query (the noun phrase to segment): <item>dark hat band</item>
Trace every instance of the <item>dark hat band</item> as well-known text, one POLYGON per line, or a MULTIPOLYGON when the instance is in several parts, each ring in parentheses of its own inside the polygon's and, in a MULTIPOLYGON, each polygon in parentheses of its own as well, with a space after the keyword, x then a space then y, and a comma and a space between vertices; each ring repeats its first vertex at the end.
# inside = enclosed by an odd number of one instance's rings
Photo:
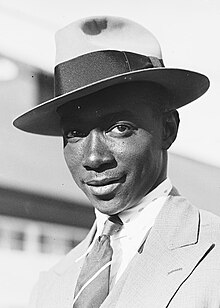
POLYGON ((89 53, 67 61, 61 63, 56 66, 54 74, 55 80, 55 96, 59 96, 107 78, 126 73, 143 69, 148 69, 153 68, 164 67, 163 60, 155 57, 149 57, 142 55, 134 53, 121 51, 108 50, 104 51, 100 51, 89 53))

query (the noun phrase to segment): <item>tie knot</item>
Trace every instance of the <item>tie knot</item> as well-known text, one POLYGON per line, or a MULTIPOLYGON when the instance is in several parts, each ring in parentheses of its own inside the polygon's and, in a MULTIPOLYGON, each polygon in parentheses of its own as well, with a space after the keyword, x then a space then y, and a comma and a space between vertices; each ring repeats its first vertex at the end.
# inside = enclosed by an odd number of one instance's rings
POLYGON ((123 223, 119 217, 117 216, 119 215, 113 215, 109 217, 104 224, 104 227, 101 235, 106 235, 110 236, 119 231, 121 228, 123 224, 123 223))

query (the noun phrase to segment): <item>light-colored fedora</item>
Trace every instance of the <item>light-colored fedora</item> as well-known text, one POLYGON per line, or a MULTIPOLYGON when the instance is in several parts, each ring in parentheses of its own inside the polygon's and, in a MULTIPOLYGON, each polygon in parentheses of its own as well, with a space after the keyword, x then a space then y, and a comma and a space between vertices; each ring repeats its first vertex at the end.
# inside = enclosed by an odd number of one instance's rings
POLYGON ((28 111, 14 120, 13 124, 18 128, 25 131, 33 133, 46 135, 61 136, 60 119, 57 113, 57 108, 66 103, 71 101, 75 102, 79 98, 116 84, 137 81, 144 81, 153 82, 159 84, 168 90, 171 97, 170 108, 175 109, 187 104, 196 99, 206 92, 209 86, 209 81, 207 77, 199 73, 187 70, 172 68, 165 68, 163 63, 160 45, 154 36, 146 29, 142 26, 132 21, 123 18, 107 16, 100 17, 90 17, 74 22, 57 32, 56 37, 56 61, 54 77, 55 81, 55 97, 43 103, 28 111))

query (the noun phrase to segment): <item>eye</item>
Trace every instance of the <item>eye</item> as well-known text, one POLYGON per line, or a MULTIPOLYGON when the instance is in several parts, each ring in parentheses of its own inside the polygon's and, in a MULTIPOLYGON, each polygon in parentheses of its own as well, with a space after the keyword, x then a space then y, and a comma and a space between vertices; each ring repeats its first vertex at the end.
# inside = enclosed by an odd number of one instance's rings
POLYGON ((112 129, 110 130, 113 132, 115 132, 118 133, 116 132, 123 133, 129 130, 131 128, 126 125, 118 125, 116 126, 112 129))
POLYGON ((76 139, 77 141, 77 139, 85 137, 87 134, 84 132, 77 130, 71 130, 66 132, 65 131, 64 135, 67 140, 76 139))
POLYGON ((107 133, 111 135, 111 136, 126 137, 131 135, 134 131, 134 126, 129 123, 119 123, 115 125, 108 129, 107 133))

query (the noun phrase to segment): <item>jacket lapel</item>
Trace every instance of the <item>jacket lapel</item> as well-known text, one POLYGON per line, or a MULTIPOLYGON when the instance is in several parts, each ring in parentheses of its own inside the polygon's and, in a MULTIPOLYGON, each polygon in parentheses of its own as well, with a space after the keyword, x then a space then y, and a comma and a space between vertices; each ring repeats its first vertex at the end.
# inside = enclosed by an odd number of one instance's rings
MULTIPOLYGON (((141 253, 137 253, 120 279, 101 307, 110 308, 116 307, 118 308, 131 307, 142 308, 147 306, 157 308, 168 307, 178 290, 190 276, 201 261, 212 250, 212 243, 208 241, 203 241, 203 237, 200 236, 200 222, 199 211, 183 198, 178 196, 170 196, 166 203, 159 214, 143 246, 141 253)), ((68 308, 72 307, 73 295, 76 283, 84 258, 77 262, 76 259, 83 255, 91 242, 95 232, 96 225, 94 225, 85 240, 79 245, 59 264, 53 270, 54 281, 53 285, 57 287, 57 293, 59 296, 51 307, 60 307, 58 303, 62 303, 62 308, 68 308)), ((177 195, 176 191, 172 189, 172 194, 177 195)))
MULTIPOLYGON (((127 276, 122 287, 120 295, 115 291, 118 297, 117 303, 114 307, 153 307, 155 308, 168 307, 176 293, 181 286, 187 280, 203 258, 212 250, 212 243, 199 239, 199 226, 200 222, 199 211, 183 198, 179 197, 170 196, 168 200, 160 212, 150 233, 146 240, 142 253, 137 253, 127 270, 127 276)), ((110 304, 102 307, 112 307, 110 304)), ((114 290, 110 296, 114 297, 114 290)), ((107 299, 106 303, 111 302, 107 299)))

